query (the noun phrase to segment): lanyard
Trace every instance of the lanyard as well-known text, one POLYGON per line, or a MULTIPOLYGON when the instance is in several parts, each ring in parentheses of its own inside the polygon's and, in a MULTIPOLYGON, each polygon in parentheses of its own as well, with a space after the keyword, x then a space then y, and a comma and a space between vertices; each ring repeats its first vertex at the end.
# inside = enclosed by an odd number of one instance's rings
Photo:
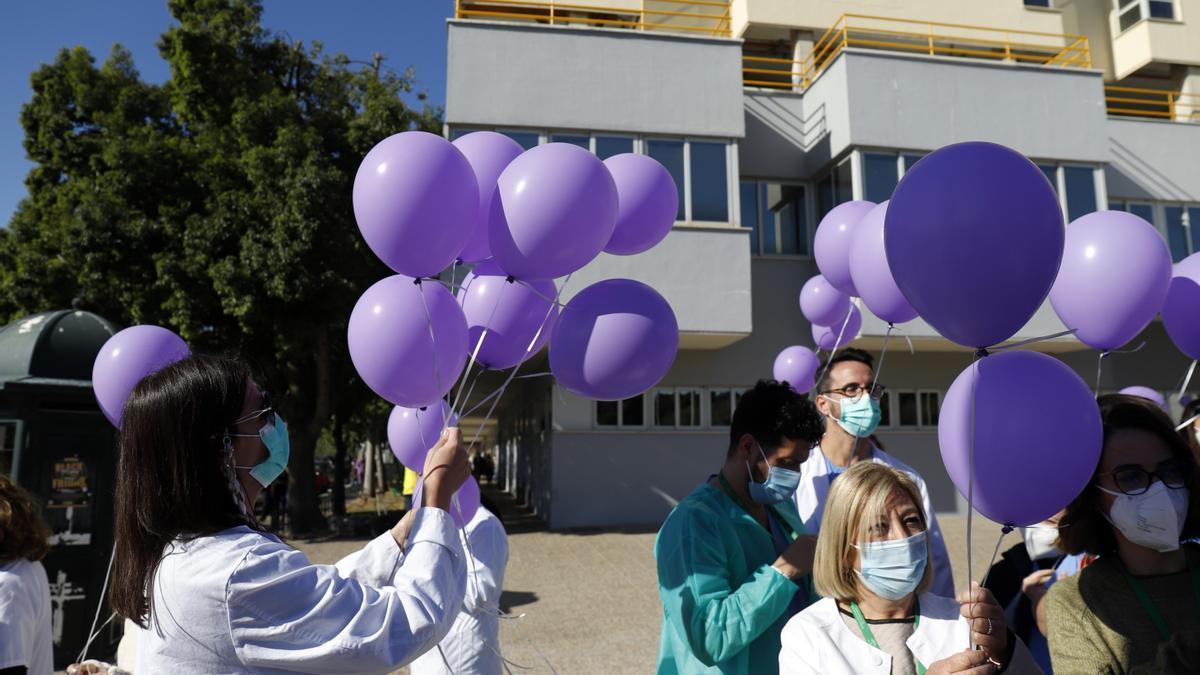
MULTIPOLYGON (((850 608, 864 638, 869 645, 877 649, 883 650, 874 637, 869 625, 861 612, 857 602, 851 600, 850 608)), ((914 630, 919 627, 920 618, 919 603, 914 597, 914 630)), ((914 656, 914 660, 918 675, 926 675, 926 667, 914 656)))
MULTIPOLYGON (((753 517, 753 512, 748 505, 744 503, 725 478, 722 471, 718 473, 718 479, 723 491, 741 508, 753 517)), ((798 538, 798 534, 785 519, 783 519, 770 505, 763 505, 770 513, 780 525, 781 528, 785 528, 790 535, 791 540, 794 541, 798 538)), ((770 534, 770 528, 768 522, 768 534, 770 534)), ((756 518, 754 522, 758 522, 756 518)))
MULTIPOLYGON (((1122 572, 1138 600, 1156 627, 1163 641, 1170 640, 1171 632, 1164 619, 1140 582, 1134 577, 1121 564, 1122 572)), ((1194 596, 1198 611, 1200 611, 1200 577, 1190 557, 1187 564, 1192 584, 1194 596)))

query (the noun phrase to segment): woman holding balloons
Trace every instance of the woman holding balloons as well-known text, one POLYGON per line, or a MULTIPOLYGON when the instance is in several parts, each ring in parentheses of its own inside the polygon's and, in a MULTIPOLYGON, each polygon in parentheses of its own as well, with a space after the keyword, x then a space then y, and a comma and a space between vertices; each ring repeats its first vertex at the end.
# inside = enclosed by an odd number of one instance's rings
POLYGON ((1066 552, 1098 554, 1100 558, 1076 575, 1055 584, 1048 593, 1046 611, 1052 661, 1055 672, 1200 672, 1200 550, 1195 545, 1179 543, 1200 533, 1200 507, 1193 454, 1166 414, 1152 402, 1134 396, 1108 395, 1099 399, 1104 428, 1103 452, 1091 482, 1068 507, 1060 526, 1060 542, 1066 552))
POLYGON ((448 512, 452 495, 470 475, 456 429, 450 429, 429 453, 425 466, 424 509, 336 565, 312 565, 304 555, 262 530, 251 510, 255 497, 285 469, 289 452, 287 426, 241 361, 211 356, 188 356, 141 378, 120 411, 120 461, 116 499, 116 552, 110 601, 116 612, 146 629, 139 636, 137 672, 373 672, 398 668, 431 648, 449 631, 465 594, 464 552, 448 512))
POLYGON ((930 553, 929 530, 920 490, 907 473, 884 464, 863 461, 847 470, 830 488, 813 562, 813 582, 822 599, 791 619, 781 635, 780 672, 785 674, 816 673, 930 674, 967 673, 982 675, 1005 669, 1013 673, 1040 672, 1025 646, 1007 629, 1004 614, 990 592, 975 585, 956 600, 929 593, 935 572, 930 553))

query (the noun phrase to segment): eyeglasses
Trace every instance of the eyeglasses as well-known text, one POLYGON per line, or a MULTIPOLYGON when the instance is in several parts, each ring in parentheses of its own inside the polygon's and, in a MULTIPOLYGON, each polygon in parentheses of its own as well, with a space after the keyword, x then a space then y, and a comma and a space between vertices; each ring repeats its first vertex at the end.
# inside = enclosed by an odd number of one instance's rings
POLYGON ((1170 459, 1159 464, 1154 471, 1148 471, 1137 465, 1122 465, 1111 471, 1097 474, 1097 476, 1112 476, 1113 482, 1121 493, 1132 496, 1141 494, 1147 491, 1153 483, 1155 478, 1162 481, 1166 487, 1173 489, 1180 489, 1186 486, 1186 482, 1190 473, 1190 466, 1176 459, 1170 459))
POLYGON ((261 402, 262 408, 249 414, 235 420, 234 425, 250 421, 266 416, 266 424, 275 425, 275 409, 272 407, 270 394, 266 391, 262 391, 261 396, 261 402))
POLYGON ((820 393, 825 394, 839 394, 851 399, 857 399, 868 392, 873 398, 878 399, 882 398, 887 392, 887 386, 876 382, 865 385, 857 383, 850 383, 838 389, 831 389, 820 393))

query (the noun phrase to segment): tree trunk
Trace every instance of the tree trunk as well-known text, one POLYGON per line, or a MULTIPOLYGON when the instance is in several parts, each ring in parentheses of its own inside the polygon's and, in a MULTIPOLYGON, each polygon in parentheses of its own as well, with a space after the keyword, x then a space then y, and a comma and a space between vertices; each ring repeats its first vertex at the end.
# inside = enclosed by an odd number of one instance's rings
POLYGON ((389 488, 389 483, 387 475, 385 459, 385 451, 382 443, 376 443, 376 450, 378 454, 377 462, 378 472, 380 479, 380 485, 381 493, 386 494, 389 488))
POLYGON ((375 475, 375 450, 373 441, 367 440, 364 449, 365 461, 363 484, 366 496, 373 497, 377 494, 375 475))
POLYGON ((346 516, 345 503, 345 490, 347 449, 343 431, 343 415, 338 414, 335 418, 334 434, 335 448, 334 466, 332 492, 332 510, 335 517, 342 517, 346 516))
POLYGON ((316 352, 314 356, 315 375, 313 381, 315 389, 312 393, 313 406, 311 417, 303 424, 298 424, 292 435, 293 445, 289 463, 292 478, 289 489, 289 515, 292 537, 327 529, 327 524, 319 509, 315 487, 314 460, 315 450, 320 433, 331 417, 331 348, 327 332, 323 330, 316 334, 316 352))

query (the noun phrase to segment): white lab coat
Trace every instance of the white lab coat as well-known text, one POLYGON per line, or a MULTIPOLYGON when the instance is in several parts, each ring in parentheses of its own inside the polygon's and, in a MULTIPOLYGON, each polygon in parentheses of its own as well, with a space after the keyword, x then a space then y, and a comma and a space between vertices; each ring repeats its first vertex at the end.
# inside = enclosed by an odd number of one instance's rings
POLYGON ((149 627, 139 635, 136 673, 387 673, 432 648, 449 630, 465 595, 465 558, 450 515, 440 509, 424 508, 417 512, 404 553, 388 532, 334 565, 312 565, 306 556, 272 536, 242 526, 168 546, 154 579, 149 627))
POLYGON ((50 590, 45 570, 40 562, 20 558, 0 565, 0 669, 25 666, 29 675, 52 675, 53 670, 51 606, 50 590))
MULTIPOLYGON (((905 472, 914 480, 920 491, 928 524, 928 538, 935 577, 930 592, 943 597, 952 597, 956 596, 951 565, 945 543, 933 509, 925 482, 916 471, 895 457, 872 445, 870 461, 886 464, 905 472)), ((826 500, 830 487, 829 472, 826 458, 818 445, 801 467, 801 480, 794 497, 797 508, 808 534, 818 534, 826 500)))
MULTIPOLYGON (((886 652, 871 646, 848 627, 841 616, 834 598, 825 598, 810 606, 789 620, 781 634, 780 675, 814 674, 819 675, 888 675, 892 670, 891 656, 886 652)), ((960 604, 955 600, 927 593, 919 595, 920 622, 906 642, 912 655, 926 667, 969 648, 969 624, 960 614, 960 604)), ((1042 672, 1019 639, 1010 634, 1010 638, 1016 641, 1010 666, 1006 672, 1013 675, 1042 672)))
POLYGON ((462 608, 450 632, 440 643, 441 654, 437 648, 430 650, 413 662, 410 668, 412 675, 500 675, 505 671, 499 644, 499 604, 508 556, 507 538, 502 524, 496 516, 482 506, 460 536, 464 541, 467 557, 467 591, 462 608), (448 662, 450 670, 445 669, 448 662))

